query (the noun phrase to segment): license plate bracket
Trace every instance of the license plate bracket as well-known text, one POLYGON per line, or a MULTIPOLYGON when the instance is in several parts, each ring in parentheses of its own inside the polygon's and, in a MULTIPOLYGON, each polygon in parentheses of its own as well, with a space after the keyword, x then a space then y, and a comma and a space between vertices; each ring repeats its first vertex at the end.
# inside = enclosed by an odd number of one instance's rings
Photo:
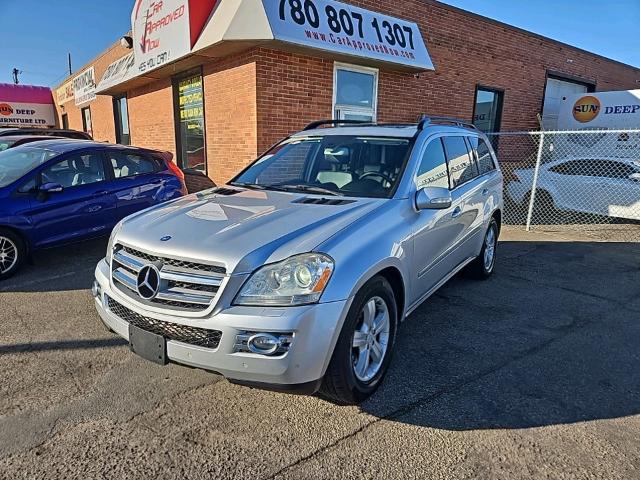
POLYGON ((168 365, 168 360, 166 350, 166 340, 163 336, 149 332, 129 323, 129 342, 130 350, 141 357, 147 360, 160 365, 168 365))

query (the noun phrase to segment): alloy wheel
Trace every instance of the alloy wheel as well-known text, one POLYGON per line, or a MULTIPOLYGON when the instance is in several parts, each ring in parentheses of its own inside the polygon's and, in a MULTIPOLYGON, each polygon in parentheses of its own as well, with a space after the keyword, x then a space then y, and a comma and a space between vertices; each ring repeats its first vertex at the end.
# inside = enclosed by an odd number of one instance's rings
POLYGON ((0 274, 6 273, 14 267, 18 260, 18 251, 17 247, 14 242, 10 239, 4 236, 0 236, 0 274))
POLYGON ((387 352, 391 327, 389 309, 386 302, 380 297, 376 296, 368 300, 361 311, 359 320, 353 336, 352 349, 352 361, 354 373, 357 379, 363 382, 367 382, 371 380, 377 375, 381 368, 387 352))
POLYGON ((489 272, 492 270, 495 260, 496 243, 497 241, 495 229, 496 228, 490 227, 486 235, 485 239, 484 260, 484 267, 487 272, 489 272))

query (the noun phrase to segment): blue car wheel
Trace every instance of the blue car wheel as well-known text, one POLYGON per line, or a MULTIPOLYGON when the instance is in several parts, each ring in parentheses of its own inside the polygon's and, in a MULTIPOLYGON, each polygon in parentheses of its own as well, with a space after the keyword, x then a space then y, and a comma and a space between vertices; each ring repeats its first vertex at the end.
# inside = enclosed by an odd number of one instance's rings
POLYGON ((21 267, 26 255, 24 244, 20 237, 10 230, 0 229, 0 280, 3 280, 13 275, 21 267))

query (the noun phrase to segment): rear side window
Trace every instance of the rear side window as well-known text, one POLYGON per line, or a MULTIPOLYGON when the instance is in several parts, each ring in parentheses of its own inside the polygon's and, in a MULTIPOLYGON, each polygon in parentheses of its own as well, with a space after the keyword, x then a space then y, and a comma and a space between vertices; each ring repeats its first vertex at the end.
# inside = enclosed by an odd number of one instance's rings
POLYGON ((106 154, 113 168, 115 178, 124 178, 131 177, 143 174, 153 173, 159 169, 158 164, 150 158, 142 155, 122 152, 111 152, 107 151, 106 154))
POLYGON ((451 183, 451 189, 455 188, 477 177, 479 174, 477 166, 470 156, 464 137, 443 137, 448 164, 451 183))
POLYGON ((104 166, 101 154, 88 154, 84 155, 75 155, 51 166, 41 172, 41 183, 56 183, 66 188, 97 183, 105 180, 104 166))
POLYGON ((488 145, 484 139, 477 137, 468 137, 472 149, 478 162, 479 174, 482 175, 497 169, 488 145))
POLYGON ((430 142, 427 146, 422 159, 417 173, 416 184, 418 189, 429 187, 436 187, 449 188, 449 180, 445 155, 441 139, 439 138, 430 142))

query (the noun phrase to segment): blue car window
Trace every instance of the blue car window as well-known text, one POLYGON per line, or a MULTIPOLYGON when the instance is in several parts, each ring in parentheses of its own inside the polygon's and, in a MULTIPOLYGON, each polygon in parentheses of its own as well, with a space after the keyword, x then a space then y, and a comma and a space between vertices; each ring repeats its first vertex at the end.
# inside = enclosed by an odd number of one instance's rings
POLYGON ((124 178, 148 173, 152 173, 157 170, 157 165, 150 159, 144 156, 136 154, 119 152, 107 152, 107 155, 111 162, 114 172, 115 178, 124 178))
POLYGON ((65 188, 96 183, 105 180, 105 175, 103 162, 100 154, 85 154, 71 157, 55 164, 42 172, 42 183, 50 182, 59 184, 65 188))
POLYGON ((38 166, 46 162, 56 155, 57 153, 46 149, 34 147, 23 146, 0 152, 0 188, 11 184, 24 176, 38 166))

